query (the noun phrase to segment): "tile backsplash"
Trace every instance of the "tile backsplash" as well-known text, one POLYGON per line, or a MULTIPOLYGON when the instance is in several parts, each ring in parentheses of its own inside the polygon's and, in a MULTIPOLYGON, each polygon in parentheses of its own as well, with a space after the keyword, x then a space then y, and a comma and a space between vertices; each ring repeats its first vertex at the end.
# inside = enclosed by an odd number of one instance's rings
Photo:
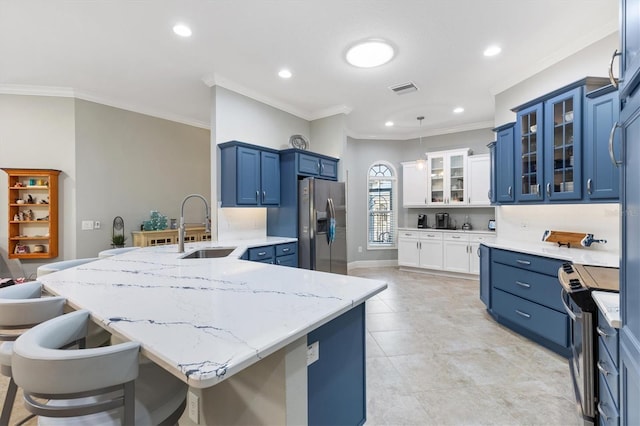
POLYGON ((595 239, 607 239, 607 244, 595 243, 586 250, 600 250, 615 253, 620 253, 620 204, 566 204, 564 205, 524 205, 500 206, 496 208, 497 233, 498 237, 511 240, 532 241, 541 241, 545 230, 552 230, 594 234, 595 239))
POLYGON ((266 237, 266 208, 218 208, 218 241, 248 239, 266 237))

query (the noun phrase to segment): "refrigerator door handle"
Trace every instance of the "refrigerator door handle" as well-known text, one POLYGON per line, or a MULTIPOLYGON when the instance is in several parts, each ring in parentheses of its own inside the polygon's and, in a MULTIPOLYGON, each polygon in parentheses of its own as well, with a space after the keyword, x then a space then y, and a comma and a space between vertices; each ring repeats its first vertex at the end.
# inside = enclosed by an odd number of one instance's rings
POLYGON ((331 198, 328 198, 327 201, 328 226, 327 235, 327 241, 330 246, 335 240, 335 213, 333 201, 331 198))

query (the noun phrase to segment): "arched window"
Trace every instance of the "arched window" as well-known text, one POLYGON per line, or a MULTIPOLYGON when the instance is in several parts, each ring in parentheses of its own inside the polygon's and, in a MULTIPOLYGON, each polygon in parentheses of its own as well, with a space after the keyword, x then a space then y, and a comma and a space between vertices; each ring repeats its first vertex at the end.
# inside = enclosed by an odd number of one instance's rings
POLYGON ((370 249, 381 248, 396 248, 397 213, 396 202, 396 172, 394 167, 390 163, 383 161, 378 161, 369 168, 368 177, 368 186, 367 197, 368 195, 367 246, 370 249))

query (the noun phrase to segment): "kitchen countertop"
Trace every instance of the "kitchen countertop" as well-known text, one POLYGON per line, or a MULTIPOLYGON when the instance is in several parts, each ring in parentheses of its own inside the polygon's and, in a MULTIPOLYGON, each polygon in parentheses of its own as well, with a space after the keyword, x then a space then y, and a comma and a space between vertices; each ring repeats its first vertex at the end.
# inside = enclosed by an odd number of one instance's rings
POLYGON ((483 230, 479 230, 471 229, 473 230, 452 229, 430 228, 417 228, 403 227, 399 227, 398 230, 401 231, 430 231, 443 232, 466 233, 481 234, 492 235, 496 235, 496 231, 483 230))
POLYGON ((128 340, 139 341, 144 355, 196 388, 210 387, 277 351, 384 290, 388 285, 381 281, 240 260, 247 248, 295 241, 291 238, 269 237, 255 240, 185 243, 186 254, 198 248, 238 246, 228 257, 209 259, 182 259, 176 245, 147 247, 43 276, 39 279, 49 292, 65 296, 72 308, 89 310, 93 320, 114 334, 128 340))
POLYGON ((620 311, 619 306, 620 302, 620 298, 618 293, 598 291, 592 291, 592 297, 599 309, 603 314, 610 326, 619 329, 621 325, 620 311))
POLYGON ((528 242, 508 240, 501 238, 494 240, 482 244, 494 248, 520 252, 535 255, 557 259, 570 261, 573 263, 598 266, 615 267, 619 267, 619 256, 615 253, 600 251, 588 248, 577 248, 559 247, 557 244, 539 241, 535 242, 528 242))

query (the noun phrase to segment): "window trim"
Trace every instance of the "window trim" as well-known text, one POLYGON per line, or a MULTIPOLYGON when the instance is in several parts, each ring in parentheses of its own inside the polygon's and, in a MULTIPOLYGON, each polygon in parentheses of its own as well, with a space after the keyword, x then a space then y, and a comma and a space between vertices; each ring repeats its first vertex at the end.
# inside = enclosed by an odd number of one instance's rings
POLYGON ((397 201, 398 197, 397 193, 398 181, 398 176, 396 168, 390 162, 383 160, 377 160, 370 164, 370 165, 366 170, 367 175, 366 184, 366 243, 367 250, 388 250, 397 249, 398 219, 398 208, 397 201), (388 180, 392 181, 391 192, 391 201, 392 209, 390 210, 393 218, 392 229, 393 239, 390 244, 373 243, 369 240, 370 228, 369 194, 370 184, 371 180, 388 180), (392 176, 386 176, 376 177, 370 175, 371 169, 377 165, 383 165, 391 171, 392 176))

